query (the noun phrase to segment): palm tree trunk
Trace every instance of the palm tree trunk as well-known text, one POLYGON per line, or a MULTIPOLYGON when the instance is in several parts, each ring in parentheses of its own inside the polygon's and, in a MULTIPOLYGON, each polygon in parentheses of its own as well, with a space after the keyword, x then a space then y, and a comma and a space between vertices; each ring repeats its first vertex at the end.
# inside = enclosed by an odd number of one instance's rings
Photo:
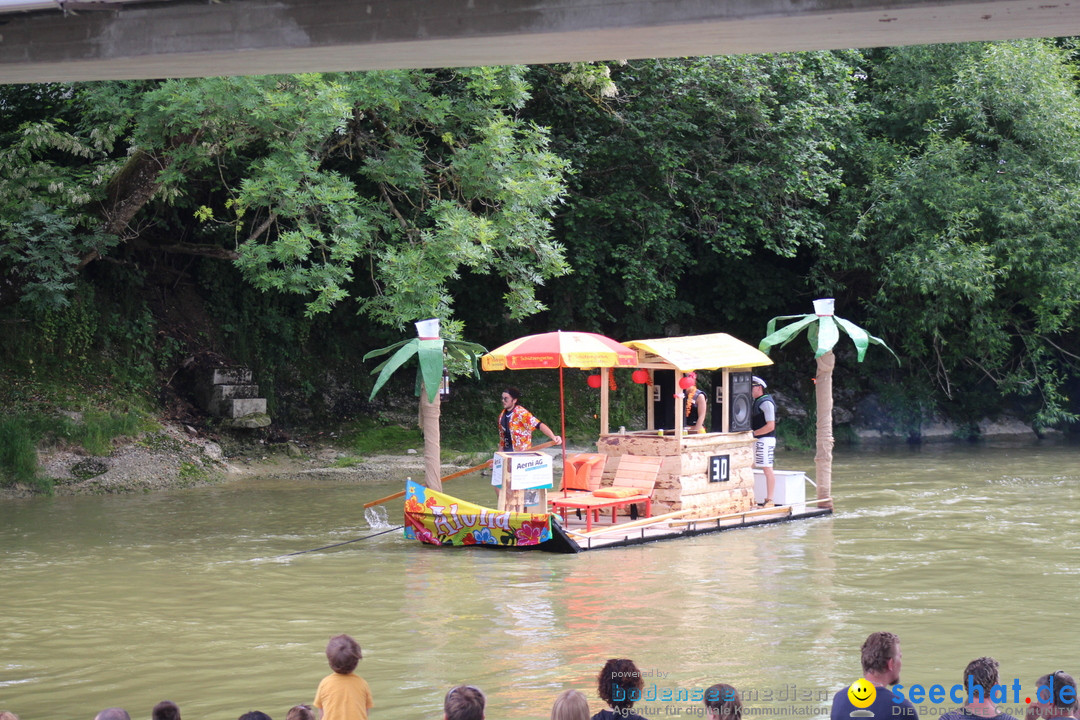
POLYGON ((426 389, 422 385, 420 401, 420 414, 421 428, 424 438, 425 477, 424 484, 429 488, 436 491, 442 492, 441 473, 441 433, 440 428, 441 396, 436 394, 434 402, 428 402, 426 389))
POLYGON ((832 422, 833 397, 832 392, 832 376, 835 363, 835 355, 830 351, 817 359, 817 372, 815 389, 816 401, 816 452, 815 461, 817 488, 817 496, 819 500, 827 500, 819 506, 832 508, 831 493, 831 475, 834 440, 832 422))

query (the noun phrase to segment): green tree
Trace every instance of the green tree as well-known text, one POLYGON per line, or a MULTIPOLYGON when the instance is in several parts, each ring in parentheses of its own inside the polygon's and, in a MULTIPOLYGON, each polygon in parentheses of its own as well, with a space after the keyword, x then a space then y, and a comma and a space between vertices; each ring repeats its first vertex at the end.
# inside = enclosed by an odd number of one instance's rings
POLYGON ((826 292, 867 293, 867 319, 876 327, 888 328, 889 339, 927 384, 933 384, 946 402, 972 405, 981 392, 1037 398, 1034 415, 1037 425, 1050 426, 1074 418, 1065 405, 1061 383, 1077 369, 1077 314, 1080 298, 1080 106, 1071 51, 1041 40, 1001 43, 895 48, 871 54, 864 100, 872 109, 858 167, 853 168, 846 229, 840 228, 820 257, 816 280, 826 292))
POLYGON ((529 95, 521 67, 174 80, 157 83, 97 83, 71 87, 67 112, 74 122, 26 121, 0 154, 1 233, 17 243, 0 261, 61 294, 72 273, 123 244, 143 252, 198 255, 234 261, 254 288, 305 296, 309 315, 323 312, 350 297, 369 318, 393 326, 421 317, 451 318, 454 302, 447 285, 464 270, 501 279, 503 301, 511 317, 523 317, 543 309, 534 288, 567 270, 562 248, 550 238, 552 210, 562 197, 565 163, 549 151, 545 130, 517 116, 529 95), (45 251, 29 245, 34 236, 45 236, 45 251), (42 251, 54 262, 34 263, 42 251))
POLYGON ((539 122, 551 126, 555 150, 574 161, 570 200, 558 223, 558 232, 574 260, 575 274, 556 283, 551 306, 563 326, 619 326, 629 334, 657 332, 670 323, 730 326, 750 313, 791 306, 780 296, 803 284, 783 263, 822 241, 824 212, 842 175, 832 159, 847 135, 855 106, 853 70, 857 53, 792 53, 638 61, 612 67, 610 76, 619 93, 584 92, 575 84, 578 74, 547 67, 533 69, 537 96, 530 108, 539 122), (753 267, 762 263, 778 269, 764 280, 753 267))

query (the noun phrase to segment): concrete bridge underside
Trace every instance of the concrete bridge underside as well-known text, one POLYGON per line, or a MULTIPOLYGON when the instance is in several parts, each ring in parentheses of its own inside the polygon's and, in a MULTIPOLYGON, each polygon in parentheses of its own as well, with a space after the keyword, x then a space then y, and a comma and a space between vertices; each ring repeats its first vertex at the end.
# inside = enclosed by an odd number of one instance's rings
POLYGON ((0 0, 0 83, 174 77, 422 67, 441 67, 745 53, 1080 35, 1080 0, 1002 0, 977 2, 968 0, 546 0, 178 0, 153 1, 107 0, 96 2, 52 0, 56 5, 27 10, 17 6, 21 0, 0 0))

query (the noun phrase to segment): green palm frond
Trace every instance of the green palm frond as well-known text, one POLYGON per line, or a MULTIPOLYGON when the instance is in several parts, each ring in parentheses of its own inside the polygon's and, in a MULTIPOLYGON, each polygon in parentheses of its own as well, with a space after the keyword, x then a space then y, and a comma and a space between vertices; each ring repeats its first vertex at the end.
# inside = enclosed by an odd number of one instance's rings
POLYGON ((387 347, 371 351, 364 355, 362 359, 364 361, 387 354, 412 341, 407 339, 393 344, 387 347))
MULTIPOLYGON (((398 344, 397 352, 371 372, 380 372, 369 398, 372 399, 388 380, 393 373, 418 352, 420 340, 415 338, 398 344)), ((384 354, 379 351, 373 351, 378 354, 384 354)))
POLYGON ((807 337, 815 353, 818 358, 833 350, 840 338, 841 330, 851 338, 857 350, 857 361, 863 362, 869 344, 880 345, 890 352, 899 363, 899 358, 886 343, 848 320, 832 315, 819 315, 813 313, 804 315, 787 315, 774 317, 767 323, 767 335, 759 342, 759 349, 767 355, 774 346, 783 347, 794 339, 805 328, 807 332, 807 337), (776 324, 787 319, 795 321, 778 329, 776 324))
POLYGON ((413 338, 364 354, 363 361, 394 353, 371 371, 378 376, 368 399, 373 399, 389 379, 391 375, 416 355, 418 362, 416 393, 419 397, 421 386, 426 387, 429 402, 434 402, 440 386, 444 369, 444 352, 453 358, 468 363, 474 376, 479 378, 478 365, 480 356, 487 350, 479 344, 465 341, 413 338))

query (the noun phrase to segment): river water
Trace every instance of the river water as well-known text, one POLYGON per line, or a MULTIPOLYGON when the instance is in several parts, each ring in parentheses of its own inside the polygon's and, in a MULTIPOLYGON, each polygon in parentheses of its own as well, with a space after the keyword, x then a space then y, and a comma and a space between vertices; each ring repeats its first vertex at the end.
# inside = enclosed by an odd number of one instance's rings
MULTIPOLYGON (((859 677, 859 647, 868 633, 887 628, 902 637, 904 687, 957 684, 968 660, 987 654, 1000 660, 1003 684, 1019 679, 1024 689, 1006 704, 1021 711, 1036 676, 1062 668, 1080 675, 1080 647, 1072 612, 1080 600, 1080 447, 1064 444, 1006 446, 929 446, 840 452, 834 466, 834 516, 574 556, 428 548, 406 542, 399 530, 323 551, 281 556, 370 534, 361 505, 400 489, 400 477, 363 485, 303 478, 254 478, 222 486, 144 495, 43 498, 0 504, 0 706, 27 720, 88 720, 103 706, 122 705, 138 720, 163 698, 178 702, 185 719, 233 720, 253 708, 282 720, 290 705, 309 701, 328 670, 323 652, 328 636, 344 631, 358 638, 365 652, 357 672, 369 681, 377 704, 372 718, 441 718, 441 695, 453 684, 472 683, 487 691, 489 720, 541 720, 562 689, 581 688, 598 711, 594 677, 607 657, 632 657, 645 673, 646 701, 636 706, 650 717, 697 716, 699 704, 684 698, 719 681, 742 689, 751 716, 787 717, 826 712, 831 694, 859 677)), ((487 503, 491 490, 479 476, 447 486, 461 497, 487 503)), ((781 453, 778 468, 812 470, 812 456, 781 453)), ((929 715, 954 706, 922 704, 929 715)), ((399 524, 400 502, 390 518, 399 524)))

